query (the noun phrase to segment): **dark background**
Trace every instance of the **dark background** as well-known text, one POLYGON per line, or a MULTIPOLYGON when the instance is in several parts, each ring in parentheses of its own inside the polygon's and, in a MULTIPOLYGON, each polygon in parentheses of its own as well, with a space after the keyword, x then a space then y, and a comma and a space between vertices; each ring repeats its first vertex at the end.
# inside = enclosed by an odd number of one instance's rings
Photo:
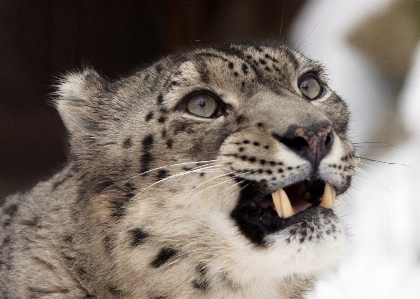
POLYGON ((0 2, 0 197, 32 186, 39 180, 46 179, 59 169, 66 160, 66 131, 57 113, 51 104, 53 87, 60 74, 89 65, 108 78, 116 78, 139 66, 150 63, 165 55, 188 48, 227 41, 286 40, 292 21, 305 0, 280 0, 276 1, 254 0, 225 0, 163 1, 106 2, 0 2))

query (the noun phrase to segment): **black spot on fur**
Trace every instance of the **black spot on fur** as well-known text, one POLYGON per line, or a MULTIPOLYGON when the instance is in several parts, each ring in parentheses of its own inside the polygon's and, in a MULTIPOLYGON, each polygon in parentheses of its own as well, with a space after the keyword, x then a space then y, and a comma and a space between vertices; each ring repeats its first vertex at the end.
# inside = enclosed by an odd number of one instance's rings
POLYGON ((185 132, 187 128, 187 124, 183 123, 179 123, 181 124, 177 123, 179 124, 174 125, 174 134, 178 134, 180 132, 185 132))
POLYGON ((241 124, 245 119, 243 115, 239 115, 237 119, 236 118, 236 123, 239 124, 241 124))
POLYGON ((178 251, 170 247, 163 247, 153 261, 151 262, 151 266, 155 268, 159 268, 160 267, 166 263, 178 253, 178 251))
POLYGON ((205 276, 203 275, 207 274, 207 265, 204 263, 199 263, 196 268, 197 272, 202 276, 205 276))
POLYGON ((244 74, 247 74, 248 72, 248 67, 244 62, 242 65, 242 70, 244 74))
POLYGON ((159 94, 157 100, 157 102, 160 106, 163 102, 163 94, 161 94, 163 93, 159 94))
POLYGON ((122 198, 114 198, 110 200, 109 201, 110 206, 109 207, 112 211, 112 212, 111 216, 119 218, 120 217, 124 216, 125 212, 125 205, 129 202, 130 198, 124 197, 120 197, 122 198))
POLYGON ((73 236, 69 235, 68 235, 63 238, 64 242, 68 243, 72 243, 73 241, 73 236))
POLYGON ((165 296, 159 296, 155 297, 150 298, 152 299, 169 299, 169 297, 165 296))
POLYGON ((108 235, 104 237, 103 241, 104 247, 106 251, 106 252, 110 253, 111 252, 113 247, 112 244, 111 237, 108 235))
POLYGON ((17 204, 13 204, 8 207, 4 209, 3 213, 10 216, 12 219, 16 213, 18 209, 18 205, 17 204))
POLYGON ((146 122, 150 121, 153 117, 154 116, 153 112, 149 112, 146 116, 145 120, 146 122))
POLYGON ((163 129, 161 133, 161 137, 164 138, 165 138, 167 133, 165 129, 163 129))
POLYGON ((150 166, 150 162, 154 159, 150 151, 152 149, 153 143, 153 135, 150 134, 145 137, 142 142, 143 152, 143 153, 140 160, 141 165, 141 169, 140 172, 141 172, 143 176, 148 175, 148 173, 143 173, 148 171, 150 166))
POLYGON ((170 139, 166 141, 166 144, 168 148, 172 148, 173 144, 173 140, 171 139, 170 139))
POLYGON ((148 135, 144 138, 142 142, 143 148, 143 150, 148 151, 152 148, 154 140, 153 142, 153 135, 150 134, 148 135))
POLYGON ((166 117, 163 116, 159 117, 158 122, 160 123, 164 123, 166 119, 164 118, 166 117))
MULTIPOLYGON (((73 177, 73 174, 72 173, 68 173, 65 177, 60 180, 57 181, 53 183, 52 189, 53 191, 55 190, 66 181, 72 177, 73 177)), ((1 201, 0 199, 0 207, 2 206, 1 201)))
POLYGON ((155 67, 156 72, 159 73, 161 72, 163 68, 161 64, 157 64, 155 67))
POLYGON ((128 182, 124 184, 125 189, 127 190, 125 191, 133 191, 135 190, 135 186, 133 182, 128 182))
POLYGON ((115 288, 117 287, 113 285, 109 285, 107 288, 110 293, 115 296, 120 296, 124 293, 122 291, 117 288, 115 288))
POLYGON ((198 289, 202 291, 206 291, 208 287, 208 280, 206 280, 200 281, 196 279, 191 283, 193 283, 193 287, 196 289, 198 289))
POLYGON ((162 169, 158 171, 157 178, 159 180, 161 180, 169 176, 169 171, 162 169))
POLYGON ((132 240, 131 245, 135 247, 143 244, 145 241, 149 236, 149 234, 139 228, 137 228, 129 231, 130 235, 131 233, 132 240))
POLYGON ((2 243, 0 247, 1 248, 5 248, 5 247, 10 245, 11 241, 11 236, 8 236, 4 238, 2 243))
POLYGON ((80 267, 79 266, 76 270, 76 272, 77 272, 79 276, 84 276, 88 273, 87 272, 84 268, 80 267))
POLYGON ((123 147, 127 149, 131 147, 132 147, 133 144, 131 139, 130 137, 126 139, 125 139, 123 143, 123 147))
POLYGON ((136 189, 134 183, 130 182, 128 182, 124 185, 125 193, 126 191, 125 197, 130 199, 135 196, 134 190, 135 191, 136 189))

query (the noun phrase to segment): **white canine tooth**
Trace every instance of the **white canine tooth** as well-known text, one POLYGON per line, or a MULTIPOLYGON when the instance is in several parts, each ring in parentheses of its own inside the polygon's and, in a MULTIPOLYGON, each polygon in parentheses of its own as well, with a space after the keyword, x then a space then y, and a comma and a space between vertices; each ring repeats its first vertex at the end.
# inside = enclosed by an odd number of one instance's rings
POLYGON ((273 193, 272 194, 273 202, 276 210, 280 218, 281 217, 282 219, 283 215, 283 214, 281 206, 280 192, 281 188, 279 189, 273 193))
POLYGON ((281 202, 281 205, 283 214, 283 218, 287 218, 292 216, 295 214, 292 207, 289 199, 285 191, 281 188, 279 190, 281 202))
POLYGON ((322 197, 322 200, 319 206, 330 209, 332 209, 334 204, 335 198, 336 193, 333 186, 331 184, 327 183, 325 184, 324 193, 322 197))

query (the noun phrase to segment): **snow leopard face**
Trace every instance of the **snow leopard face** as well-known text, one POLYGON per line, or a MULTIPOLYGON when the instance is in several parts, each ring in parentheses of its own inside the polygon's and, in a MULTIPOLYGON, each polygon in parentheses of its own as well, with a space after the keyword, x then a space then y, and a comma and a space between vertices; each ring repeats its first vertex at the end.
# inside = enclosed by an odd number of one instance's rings
POLYGON ((118 296, 125 298, 278 298, 297 298, 310 286, 313 275, 333 264, 341 252, 345 236, 343 227, 334 209, 337 196, 343 194, 349 187, 356 161, 353 146, 346 137, 349 115, 346 104, 329 87, 321 65, 285 47, 233 44, 224 47, 200 49, 166 58, 128 77, 110 83, 92 70, 69 74, 60 84, 57 107, 70 133, 71 157, 68 175, 55 182, 55 191, 65 193, 68 179, 76 184, 75 199, 67 201, 74 226, 66 236, 64 250, 67 265, 90 293, 103 298, 118 296))

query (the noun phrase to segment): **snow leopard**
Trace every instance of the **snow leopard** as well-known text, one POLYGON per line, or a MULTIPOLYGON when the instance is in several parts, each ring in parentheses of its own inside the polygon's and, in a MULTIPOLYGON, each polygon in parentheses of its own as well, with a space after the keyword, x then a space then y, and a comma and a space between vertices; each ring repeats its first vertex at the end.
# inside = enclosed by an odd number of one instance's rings
POLYGON ((331 89, 322 65, 283 45, 232 43, 192 49, 171 55, 120 78, 108 79, 89 67, 63 75, 57 84, 53 101, 68 132, 69 153, 67 162, 57 174, 28 191, 15 194, 0 200, 0 297, 4 299, 21 298, 143 298, 147 299, 304 298, 313 287, 320 274, 336 264, 345 246, 347 232, 337 210, 341 197, 349 188, 357 161, 355 149, 348 136, 349 106, 331 89))

